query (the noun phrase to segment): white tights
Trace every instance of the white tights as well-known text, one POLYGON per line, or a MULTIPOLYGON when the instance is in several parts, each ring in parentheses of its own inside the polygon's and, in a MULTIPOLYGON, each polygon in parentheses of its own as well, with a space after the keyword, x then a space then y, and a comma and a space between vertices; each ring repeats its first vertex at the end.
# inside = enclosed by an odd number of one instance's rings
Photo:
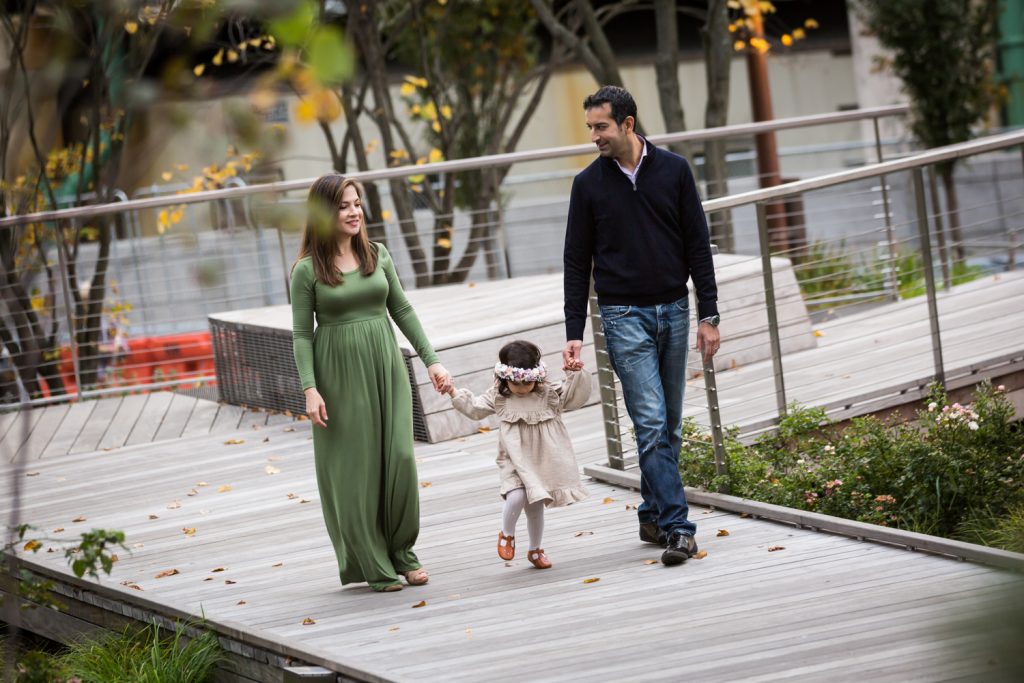
POLYGON ((541 548, 544 525, 544 502, 540 501, 527 505, 527 497, 524 488, 518 488, 511 491, 506 495, 503 512, 503 526, 502 533, 507 536, 514 536, 518 519, 525 507, 530 544, 529 549, 532 550, 541 548))

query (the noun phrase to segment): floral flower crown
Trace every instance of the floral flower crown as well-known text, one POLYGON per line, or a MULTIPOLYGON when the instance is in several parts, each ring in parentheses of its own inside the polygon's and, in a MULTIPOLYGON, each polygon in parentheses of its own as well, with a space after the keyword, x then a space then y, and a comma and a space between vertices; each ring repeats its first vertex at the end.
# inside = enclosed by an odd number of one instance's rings
POLYGON ((534 368, 523 368, 507 365, 497 362, 494 369, 495 376, 499 379, 520 383, 537 382, 542 381, 546 378, 547 370, 545 363, 541 362, 534 368))

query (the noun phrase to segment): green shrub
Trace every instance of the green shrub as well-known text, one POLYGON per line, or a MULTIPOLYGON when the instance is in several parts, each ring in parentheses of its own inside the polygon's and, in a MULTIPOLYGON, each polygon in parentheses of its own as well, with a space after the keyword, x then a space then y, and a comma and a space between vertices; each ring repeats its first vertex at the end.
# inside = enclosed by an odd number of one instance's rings
POLYGON ((793 407, 776 432, 762 437, 748 447, 737 442, 735 429, 727 433, 726 443, 729 471, 726 476, 716 477, 710 441, 691 420, 685 422, 680 468, 685 483, 715 491, 725 486, 731 494, 765 502, 868 522, 950 537, 967 535, 1003 547, 1010 547, 1024 528, 1024 431, 1012 421, 1013 409, 1002 390, 985 383, 978 388, 973 405, 949 404, 942 388, 934 387, 925 406, 914 423, 881 420, 874 417, 855 418, 844 430, 831 427, 823 410, 793 407))

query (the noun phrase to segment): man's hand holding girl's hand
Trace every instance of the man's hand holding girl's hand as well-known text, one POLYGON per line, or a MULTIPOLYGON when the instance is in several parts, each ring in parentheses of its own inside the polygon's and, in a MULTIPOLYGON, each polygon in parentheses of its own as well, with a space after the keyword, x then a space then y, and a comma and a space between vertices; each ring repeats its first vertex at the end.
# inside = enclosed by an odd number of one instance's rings
POLYGON ((563 370, 582 370, 584 366, 583 362, 580 358, 576 357, 570 357, 565 359, 563 370))

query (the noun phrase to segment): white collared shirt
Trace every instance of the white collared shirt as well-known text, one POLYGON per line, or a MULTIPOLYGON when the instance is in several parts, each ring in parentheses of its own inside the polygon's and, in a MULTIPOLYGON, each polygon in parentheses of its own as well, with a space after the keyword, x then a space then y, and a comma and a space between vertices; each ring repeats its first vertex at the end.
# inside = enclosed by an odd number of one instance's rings
POLYGON ((636 181, 638 173, 644 160, 647 155, 646 142, 643 138, 638 135, 643 145, 641 157, 636 166, 630 173, 617 159, 613 159, 619 168, 629 179, 635 190, 636 187, 636 181))

